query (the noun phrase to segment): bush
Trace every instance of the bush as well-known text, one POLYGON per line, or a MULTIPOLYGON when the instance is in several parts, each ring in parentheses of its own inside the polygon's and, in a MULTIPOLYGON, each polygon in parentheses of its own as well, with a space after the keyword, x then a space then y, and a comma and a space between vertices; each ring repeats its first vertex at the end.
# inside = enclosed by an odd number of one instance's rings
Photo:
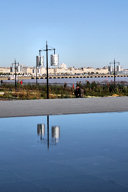
MULTIPOLYGON (((1 91, 5 92, 3 98, 14 99, 38 99, 43 98, 43 99, 47 98, 47 89, 46 85, 38 84, 31 84, 23 85, 17 84, 17 88, 15 91, 15 86, 12 84, 4 84, 0 87, 1 91)), ((110 96, 114 94, 120 95, 124 95, 128 96, 128 86, 124 86, 123 84, 117 84, 115 87, 114 84, 101 84, 94 82, 91 83, 87 81, 85 84, 80 84, 82 95, 82 97, 93 96, 98 96, 102 97, 106 96, 110 96)), ((75 97, 74 94, 74 89, 66 84, 65 88, 64 85, 49 85, 49 97, 54 99, 55 98, 71 98, 75 97)))

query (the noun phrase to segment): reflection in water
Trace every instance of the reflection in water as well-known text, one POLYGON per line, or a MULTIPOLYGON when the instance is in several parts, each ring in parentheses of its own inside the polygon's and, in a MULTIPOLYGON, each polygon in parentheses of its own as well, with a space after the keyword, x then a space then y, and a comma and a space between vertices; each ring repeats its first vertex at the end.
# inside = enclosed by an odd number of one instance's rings
POLYGON ((45 124, 38 124, 37 127, 37 135, 40 136, 41 141, 42 140, 45 134, 45 124))
POLYGON ((42 143, 47 143, 47 144, 48 150, 50 145, 55 145, 59 142, 60 134, 60 126, 53 126, 51 127, 51 131, 50 133, 49 126, 49 115, 47 115, 47 127, 46 125, 47 129, 47 134, 45 134, 45 124, 37 124, 37 135, 40 136, 40 139, 42 143), (51 134, 51 138, 50 136, 51 134))
POLYGON ((60 134, 60 127, 58 126, 52 126, 52 138, 55 143, 58 143, 59 142, 60 134))
POLYGON ((10 118, 1 118, 0 122, 0 192, 65 192, 120 192, 128 192, 128 123, 128 112, 124 113, 112 113, 67 115, 30 117, 10 118), (59 139, 62 137, 63 141, 59 139), (49 151, 47 148, 48 145, 49 151))

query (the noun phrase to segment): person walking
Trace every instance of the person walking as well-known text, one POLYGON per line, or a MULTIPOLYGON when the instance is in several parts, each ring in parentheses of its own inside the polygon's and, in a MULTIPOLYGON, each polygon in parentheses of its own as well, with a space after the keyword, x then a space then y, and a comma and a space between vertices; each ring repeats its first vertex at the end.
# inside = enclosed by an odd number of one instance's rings
POLYGON ((20 85, 24 84, 23 83, 22 79, 20 82, 20 85))
POLYGON ((81 96, 81 90, 79 86, 77 85, 76 89, 75 90, 75 94, 76 98, 80 98, 81 96))
POLYGON ((1 80, 1 86, 3 84, 3 80, 1 80))

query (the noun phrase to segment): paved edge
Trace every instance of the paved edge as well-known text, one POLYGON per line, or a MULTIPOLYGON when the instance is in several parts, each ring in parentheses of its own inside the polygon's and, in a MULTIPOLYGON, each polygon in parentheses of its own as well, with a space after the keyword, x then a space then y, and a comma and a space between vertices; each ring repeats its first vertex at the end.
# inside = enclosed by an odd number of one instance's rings
POLYGON ((124 112, 128 111, 128 97, 97 97, 92 98, 88 98, 68 99, 64 99, 34 100, 30 100, 4 101, 0 101, 0 118, 15 117, 35 116, 54 115, 78 114, 98 113, 115 112, 124 112))

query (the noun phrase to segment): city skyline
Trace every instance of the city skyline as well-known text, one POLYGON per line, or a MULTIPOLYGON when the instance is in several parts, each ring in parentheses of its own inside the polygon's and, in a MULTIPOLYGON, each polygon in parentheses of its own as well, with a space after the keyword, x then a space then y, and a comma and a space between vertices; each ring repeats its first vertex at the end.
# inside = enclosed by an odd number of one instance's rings
POLYGON ((72 66, 81 67, 102 67, 107 65, 115 58, 119 61, 124 68, 128 68, 128 59, 127 55, 128 49, 128 42, 127 35, 128 31, 127 20, 128 15, 127 11, 128 3, 126 0, 123 1, 119 0, 106 1, 100 0, 88 0, 72 1, 74 0, 60 2, 59 0, 49 1, 34 0, 32 1, 19 1, 13 0, 11 1, 8 0, 0 2, 0 19, 1 23, 0 40, 1 41, 0 48, 0 66, 9 66, 15 58, 22 64, 30 66, 34 66, 36 62, 35 56, 38 55, 38 50, 45 47, 46 39, 48 42, 49 46, 56 47, 56 51, 60 56, 60 63, 66 63, 68 67, 72 66))

